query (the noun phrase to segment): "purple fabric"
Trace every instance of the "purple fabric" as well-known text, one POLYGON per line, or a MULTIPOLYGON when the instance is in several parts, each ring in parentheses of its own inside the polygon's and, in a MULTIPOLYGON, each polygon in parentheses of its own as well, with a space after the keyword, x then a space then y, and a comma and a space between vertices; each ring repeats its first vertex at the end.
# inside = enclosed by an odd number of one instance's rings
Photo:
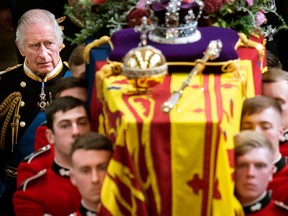
MULTIPOLYGON (((201 39, 198 41, 193 43, 172 45, 168 44, 160 44, 149 40, 147 41, 148 45, 151 45, 162 51, 168 62, 192 62, 203 57, 203 53, 206 49, 210 41, 213 40, 219 39, 223 42, 223 47, 220 55, 214 62, 228 61, 229 60, 238 59, 238 55, 235 49, 235 45, 239 38, 238 33, 231 29, 226 28, 210 27, 202 27, 197 29, 201 32, 201 39)), ((109 56, 109 59, 113 61, 117 61, 121 62, 126 53, 130 50, 138 46, 138 44, 140 41, 140 32, 135 32, 133 28, 127 28, 114 33, 111 38, 112 43, 114 47, 109 56)))

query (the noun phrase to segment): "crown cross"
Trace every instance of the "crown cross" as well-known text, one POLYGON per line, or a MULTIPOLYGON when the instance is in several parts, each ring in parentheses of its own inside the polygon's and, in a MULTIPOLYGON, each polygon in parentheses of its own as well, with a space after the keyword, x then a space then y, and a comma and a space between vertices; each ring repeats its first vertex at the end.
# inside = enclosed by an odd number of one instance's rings
POLYGON ((167 11, 165 15, 165 23, 167 27, 177 27, 179 24, 179 13, 178 11, 180 10, 181 0, 173 0, 168 4, 167 11))
POLYGON ((154 26, 150 24, 148 24, 147 17, 143 16, 145 17, 142 17, 141 21, 141 25, 139 26, 137 26, 133 29, 137 32, 140 32, 141 34, 140 38, 141 40, 138 46, 141 46, 142 47, 147 45, 147 33, 153 30, 154 28, 154 26))

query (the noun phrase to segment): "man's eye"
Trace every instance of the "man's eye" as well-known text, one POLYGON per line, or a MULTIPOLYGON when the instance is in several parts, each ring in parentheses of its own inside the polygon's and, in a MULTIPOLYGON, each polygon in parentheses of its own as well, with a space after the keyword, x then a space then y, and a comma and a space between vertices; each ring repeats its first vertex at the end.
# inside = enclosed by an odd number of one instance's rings
POLYGON ((48 41, 46 42, 45 43, 45 47, 50 47, 53 43, 54 42, 48 41))
POLYGON ((106 171, 108 166, 109 165, 103 165, 105 164, 101 165, 98 167, 99 172, 100 171, 106 171))
POLYGON ((66 123, 64 123, 60 125, 60 128, 65 128, 63 129, 68 128, 70 127, 70 124, 66 123))
POLYGON ((89 168, 83 168, 79 171, 81 171, 81 173, 88 173, 90 171, 89 168))
POLYGON ((32 44, 31 43, 30 48, 33 48, 34 49, 39 47, 39 44, 32 44))
POLYGON ((267 124, 265 124, 260 127, 264 130, 267 130, 271 128, 271 125, 267 124))
POLYGON ((83 119, 79 121, 78 124, 82 126, 85 126, 89 124, 89 121, 87 119, 83 119))
POLYGON ((257 163, 256 162, 255 167, 258 169, 266 167, 266 165, 262 163, 257 163))
POLYGON ((242 124, 241 126, 241 130, 251 130, 254 128, 250 125, 246 124, 242 124))
POLYGON ((245 168, 249 166, 246 164, 237 164, 236 166, 238 169, 243 168, 245 168))

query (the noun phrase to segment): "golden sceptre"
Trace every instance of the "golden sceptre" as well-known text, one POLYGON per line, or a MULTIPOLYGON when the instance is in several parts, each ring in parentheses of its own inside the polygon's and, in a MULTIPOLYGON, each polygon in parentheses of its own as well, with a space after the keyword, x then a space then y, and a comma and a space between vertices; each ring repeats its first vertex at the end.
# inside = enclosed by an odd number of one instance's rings
POLYGON ((189 74, 187 78, 183 81, 180 89, 176 91, 174 91, 172 95, 168 100, 163 103, 162 107, 161 107, 163 112, 167 113, 171 111, 177 103, 180 98, 182 95, 184 90, 189 84, 191 79, 198 73, 203 71, 205 67, 205 63, 209 60, 213 60, 219 57, 222 47, 222 43, 219 39, 217 40, 210 41, 210 42, 205 52, 204 51, 204 56, 200 59, 196 60, 196 64, 189 74))

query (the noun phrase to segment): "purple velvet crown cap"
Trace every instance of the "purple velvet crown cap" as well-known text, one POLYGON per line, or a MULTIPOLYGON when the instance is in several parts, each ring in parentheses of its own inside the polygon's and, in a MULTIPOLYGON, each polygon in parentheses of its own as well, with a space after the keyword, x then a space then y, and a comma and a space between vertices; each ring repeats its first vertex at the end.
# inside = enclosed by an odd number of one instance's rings
MULTIPOLYGON (((226 28, 210 27, 202 27, 197 29, 201 32, 201 39, 195 42, 186 44, 162 44, 154 42, 148 39, 146 44, 153 46, 161 51, 166 58, 167 62, 193 62, 197 59, 201 59, 210 41, 219 39, 223 42, 223 47, 219 57, 213 61, 216 62, 221 62, 231 60, 238 59, 238 55, 235 49, 235 46, 239 38, 238 33, 231 29, 226 28)), ((111 37, 111 41, 114 47, 109 56, 110 61, 116 61, 121 62, 124 56, 132 49, 138 46, 140 39, 140 32, 135 32, 133 28, 128 28, 115 32, 111 37)))

